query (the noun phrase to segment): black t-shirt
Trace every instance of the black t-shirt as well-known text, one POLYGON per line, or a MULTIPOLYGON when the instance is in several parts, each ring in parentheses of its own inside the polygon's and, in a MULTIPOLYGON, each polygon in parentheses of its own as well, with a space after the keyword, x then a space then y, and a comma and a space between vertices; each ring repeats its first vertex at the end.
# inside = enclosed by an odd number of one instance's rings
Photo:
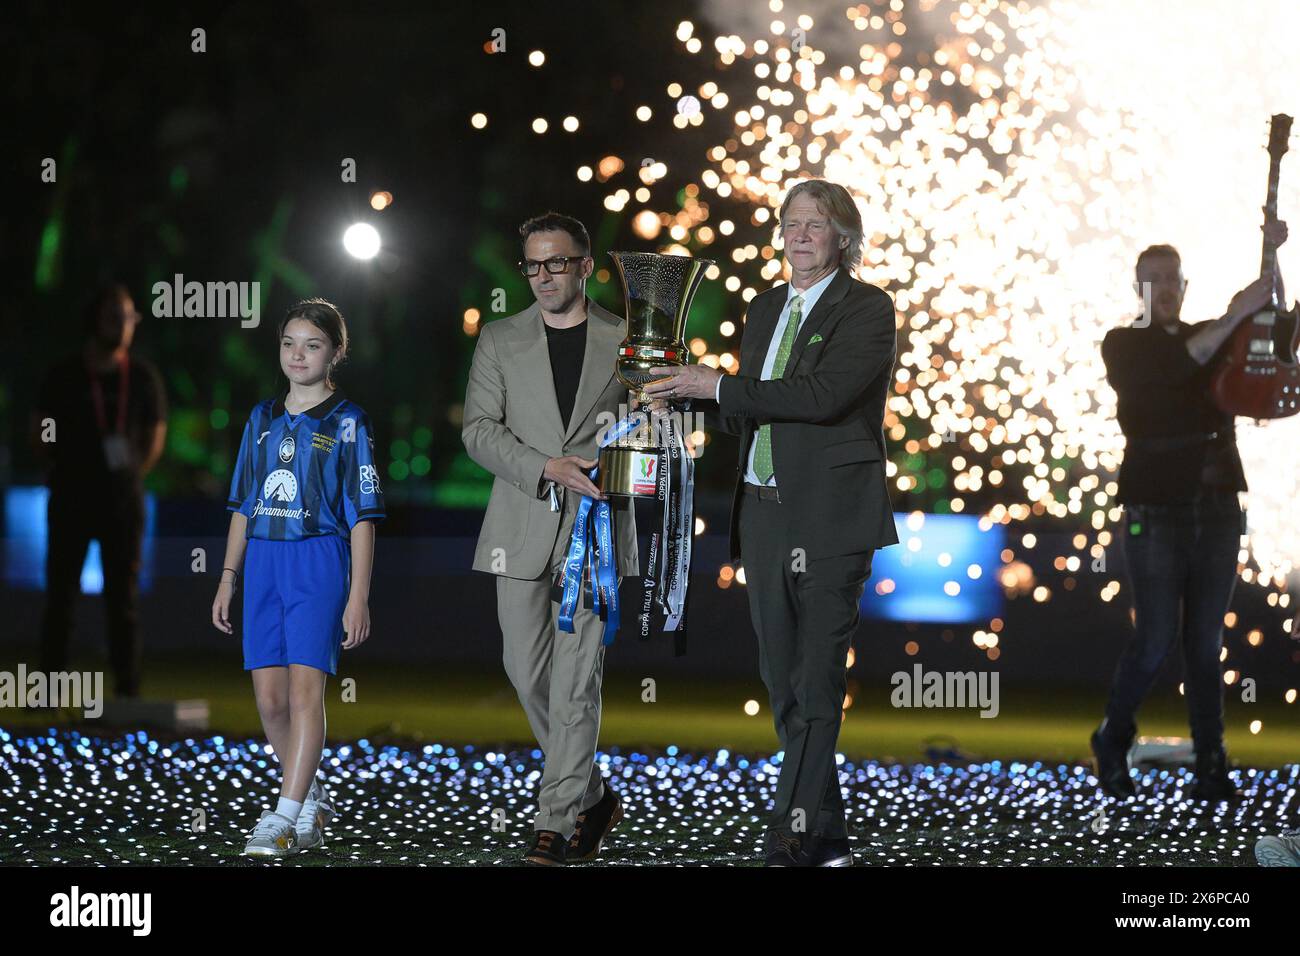
MULTIPOLYGON (((167 418, 167 402, 160 376, 152 364, 136 356, 129 356, 126 387, 125 437, 129 463, 125 469, 111 471, 105 456, 103 436, 93 396, 92 375, 80 353, 59 362, 49 370, 38 392, 36 407, 39 420, 54 419, 55 440, 47 445, 52 465, 48 478, 50 488, 92 498, 110 497, 122 493, 139 493, 141 486, 140 464, 148 454, 156 425, 167 418)), ((103 406, 104 432, 115 433, 119 419, 120 371, 116 368, 95 373, 103 406)))
POLYGON ((1104 338, 1101 348, 1109 382, 1117 395, 1117 418, 1127 442, 1118 482, 1118 502, 1134 504, 1164 504, 1192 502, 1210 492, 1245 491, 1247 487, 1235 440, 1233 417, 1220 410, 1212 401, 1210 385, 1216 362, 1201 365, 1188 353, 1185 342, 1199 327, 1179 321, 1173 334, 1154 323, 1144 328, 1129 327, 1112 329, 1104 338))
POLYGON ((575 401, 584 362, 588 320, 585 320, 577 325, 567 328, 556 328, 544 323, 546 331, 549 355, 557 402, 564 426, 567 430, 575 401))

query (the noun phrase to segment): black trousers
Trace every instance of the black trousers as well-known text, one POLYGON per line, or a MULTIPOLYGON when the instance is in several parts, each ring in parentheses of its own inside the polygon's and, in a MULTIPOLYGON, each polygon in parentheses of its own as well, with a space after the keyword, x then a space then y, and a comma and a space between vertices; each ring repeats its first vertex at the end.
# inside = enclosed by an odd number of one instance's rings
POLYGON ((67 670, 74 605, 80 590, 80 575, 90 540, 99 540, 102 561, 109 658, 118 696, 139 694, 142 652, 138 626, 138 589, 144 521, 143 495, 129 492, 110 497, 99 494, 93 498, 61 489, 50 492, 47 511, 48 543, 46 567, 46 599, 41 632, 41 669, 47 673, 67 670))
POLYGON ((744 493, 740 499, 739 531, 752 623, 758 638, 761 674, 769 694, 776 732, 784 752, 770 825, 772 829, 819 834, 831 839, 847 837, 846 818, 835 757, 847 680, 846 657, 859 621, 859 604, 871 567, 872 551, 806 561, 801 558, 811 542, 810 530, 790 526, 788 505, 744 493))
POLYGON ((1221 669, 1222 628, 1237 578, 1237 558, 1244 517, 1234 493, 1207 496, 1194 503, 1170 505, 1129 505, 1125 507, 1124 546, 1134 598, 1135 632, 1117 666, 1110 693, 1103 732, 1112 741, 1125 745, 1136 733, 1136 713, 1175 643, 1181 643, 1190 727, 1196 753, 1216 753, 1222 746, 1224 688, 1221 669))

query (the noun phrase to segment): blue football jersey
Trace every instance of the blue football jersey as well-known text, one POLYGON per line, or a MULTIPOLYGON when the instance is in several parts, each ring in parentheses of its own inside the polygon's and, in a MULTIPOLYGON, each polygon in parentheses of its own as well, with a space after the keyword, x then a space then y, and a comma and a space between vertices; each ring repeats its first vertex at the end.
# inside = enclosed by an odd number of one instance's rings
POLYGON ((383 520, 385 509, 370 422, 364 411, 337 390, 322 403, 295 416, 288 413, 281 398, 260 402, 253 410, 245 427, 231 485, 228 510, 243 513, 248 518, 247 537, 286 541, 333 533, 349 539, 352 527, 360 520, 383 520))

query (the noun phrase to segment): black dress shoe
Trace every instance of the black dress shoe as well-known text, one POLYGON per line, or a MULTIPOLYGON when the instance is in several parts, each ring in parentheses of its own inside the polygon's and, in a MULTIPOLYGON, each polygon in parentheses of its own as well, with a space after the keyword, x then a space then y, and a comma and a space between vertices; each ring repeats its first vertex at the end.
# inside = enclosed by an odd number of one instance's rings
POLYGON ((1130 776, 1127 754, 1128 747, 1114 742, 1103 736, 1099 730, 1092 733, 1091 746, 1095 758, 1097 778, 1101 787, 1106 794, 1115 798, 1124 799, 1135 795, 1136 788, 1130 776))
POLYGON ((764 867, 787 867, 808 866, 807 857, 804 851, 803 840, 797 835, 769 829, 765 839, 764 867))
POLYGON ((816 867, 842 867, 854 865, 854 859, 848 838, 828 838, 815 833, 806 850, 806 865, 816 867))
POLYGON ((1226 753, 1220 749, 1214 752, 1203 754, 1198 752, 1196 760, 1196 779, 1192 789, 1192 796, 1198 800, 1215 802, 1240 800, 1243 796, 1242 792, 1236 788, 1229 777, 1226 753))
POLYGON ((598 855, 604 839, 616 824, 621 820, 623 815, 620 801, 606 783, 602 797, 597 803, 578 815, 576 828, 567 848, 567 861, 583 861, 593 859, 598 855))
POLYGON ((549 830, 540 830, 535 833, 533 844, 523 858, 525 864, 535 866, 556 866, 565 865, 567 843, 558 832, 549 830))

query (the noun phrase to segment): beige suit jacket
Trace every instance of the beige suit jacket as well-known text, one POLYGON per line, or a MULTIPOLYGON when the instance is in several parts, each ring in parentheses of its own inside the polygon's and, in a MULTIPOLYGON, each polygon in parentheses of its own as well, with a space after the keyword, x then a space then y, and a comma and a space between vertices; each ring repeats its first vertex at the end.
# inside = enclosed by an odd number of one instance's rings
MULTIPOLYGON (((588 460, 597 458, 599 440, 627 403, 628 391, 614 374, 618 348, 625 334, 624 321, 587 299, 588 325, 582 372, 568 429, 564 429, 557 403, 543 320, 538 303, 515 315, 483 324, 475 350, 465 398, 462 438, 470 458, 496 476, 474 556, 473 569, 520 579, 534 579, 546 574, 565 511, 572 515, 573 507, 553 512, 543 470, 549 458, 575 454, 588 460)), ((640 573, 635 524, 631 498, 613 497, 618 575, 629 576, 640 573)), ((557 497, 577 494, 556 484, 557 497)), ((573 523, 568 520, 563 530, 567 536, 573 523)))

